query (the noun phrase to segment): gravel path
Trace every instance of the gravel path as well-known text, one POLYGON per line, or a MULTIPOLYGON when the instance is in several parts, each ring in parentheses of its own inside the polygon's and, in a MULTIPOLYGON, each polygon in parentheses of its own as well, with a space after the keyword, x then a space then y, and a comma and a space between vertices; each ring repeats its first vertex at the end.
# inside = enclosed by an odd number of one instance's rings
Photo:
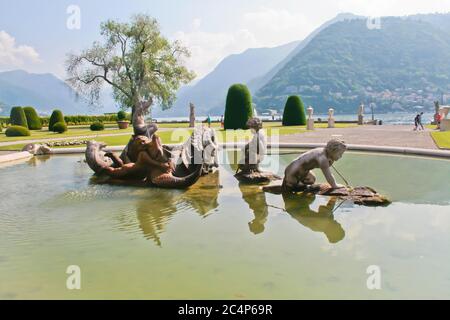
POLYGON ((438 149, 430 135, 431 130, 426 128, 425 131, 413 131, 412 126, 406 125, 383 125, 379 126, 369 125, 355 127, 326 129, 318 129, 304 133, 280 136, 280 142, 293 142, 324 143, 333 138, 341 139, 350 144, 385 146, 408 147, 415 148, 438 149))
MULTIPOLYGON (((345 128, 335 128, 331 129, 323 128, 297 134, 293 134, 280 136, 280 142, 323 143, 334 137, 341 139, 350 144, 406 147, 432 149, 438 149, 430 135, 431 130, 426 128, 425 131, 413 131, 412 126, 406 125, 383 125, 379 126, 367 125, 362 126, 345 128)), ((0 146, 4 146, 29 143, 47 141, 77 140, 97 137, 112 136, 131 135, 128 131, 127 133, 116 133, 93 135, 78 136, 61 138, 39 139, 25 140, 5 142, 0 142, 0 146)), ((168 128, 161 128, 160 131, 172 130, 168 128)))

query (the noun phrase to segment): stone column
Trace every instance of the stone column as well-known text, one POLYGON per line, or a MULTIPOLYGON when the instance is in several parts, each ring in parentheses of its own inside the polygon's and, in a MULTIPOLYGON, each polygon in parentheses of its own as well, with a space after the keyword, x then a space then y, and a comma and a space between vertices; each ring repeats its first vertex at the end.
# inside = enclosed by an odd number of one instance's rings
POLYGON ((307 125, 307 130, 314 130, 314 125, 313 112, 314 110, 310 105, 307 109, 308 114, 307 125))
POLYGON ((329 108, 328 113, 328 128, 334 128, 335 126, 335 120, 333 114, 334 116, 334 110, 333 108, 329 108))
POLYGON ((443 118, 441 120, 440 127, 440 131, 450 131, 450 118, 448 118, 449 110, 450 112, 450 107, 443 107, 441 110, 443 118))
POLYGON ((189 127, 195 127, 195 107, 193 103, 190 103, 190 108, 189 123, 189 127))
POLYGON ((438 121, 437 120, 439 115, 440 117, 440 108, 439 101, 435 101, 434 103, 435 107, 435 113, 434 115, 432 124, 434 125, 438 125, 438 121))
POLYGON ((362 104, 359 106, 358 113, 358 125, 363 125, 364 123, 364 104, 362 104))

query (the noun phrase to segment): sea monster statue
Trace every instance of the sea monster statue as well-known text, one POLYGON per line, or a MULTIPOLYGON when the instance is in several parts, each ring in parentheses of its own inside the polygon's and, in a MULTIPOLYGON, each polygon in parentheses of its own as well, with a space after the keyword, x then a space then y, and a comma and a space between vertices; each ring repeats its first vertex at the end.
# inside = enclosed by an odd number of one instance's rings
POLYGON ((108 176, 114 179, 115 184, 118 180, 125 183, 131 181, 142 181, 154 186, 168 188, 187 188, 196 182, 201 175, 212 171, 214 167, 218 167, 216 135, 214 129, 203 127, 196 127, 189 140, 180 147, 162 145, 160 139, 156 134, 157 128, 156 123, 145 124, 144 117, 148 106, 143 105, 135 111, 133 118, 134 133, 120 157, 112 153, 103 151, 106 145, 100 142, 92 141, 88 142, 86 150, 86 161, 95 174, 108 176))

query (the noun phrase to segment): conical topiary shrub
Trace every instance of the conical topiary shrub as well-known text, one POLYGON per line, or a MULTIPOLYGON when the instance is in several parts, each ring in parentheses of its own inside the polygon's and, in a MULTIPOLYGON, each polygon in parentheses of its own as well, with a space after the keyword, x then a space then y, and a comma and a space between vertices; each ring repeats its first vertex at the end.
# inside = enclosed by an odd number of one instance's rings
POLYGON ((10 115, 10 121, 11 125, 20 126, 27 128, 28 128, 27 118, 26 117, 23 108, 19 106, 18 106, 11 108, 10 115))
POLYGON ((41 120, 38 115, 36 111, 33 107, 29 106, 23 108, 27 121, 28 124, 28 128, 31 130, 38 130, 42 129, 42 124, 41 120))
POLYGON ((229 88, 226 101, 224 124, 224 129, 245 129, 248 119, 252 117, 253 113, 252 104, 252 100, 250 92, 246 85, 242 84, 234 84, 229 88))
POLYGON ((300 97, 298 96, 289 96, 286 102, 283 114, 283 118, 282 123, 285 126, 306 125, 306 117, 304 105, 300 97))
POLYGON ((49 131, 54 131, 53 127, 54 127, 55 124, 59 122, 65 123, 65 121, 62 112, 59 110, 54 110, 51 115, 49 122, 49 127, 48 125, 49 131))

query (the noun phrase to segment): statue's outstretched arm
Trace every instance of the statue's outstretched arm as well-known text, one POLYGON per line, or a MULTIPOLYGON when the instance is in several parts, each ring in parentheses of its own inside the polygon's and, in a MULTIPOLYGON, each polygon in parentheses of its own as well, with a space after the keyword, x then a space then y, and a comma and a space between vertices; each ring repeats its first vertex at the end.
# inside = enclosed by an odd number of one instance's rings
POLYGON ((331 171, 329 164, 325 162, 323 162, 320 167, 328 183, 329 183, 331 187, 336 189, 339 188, 331 171))

